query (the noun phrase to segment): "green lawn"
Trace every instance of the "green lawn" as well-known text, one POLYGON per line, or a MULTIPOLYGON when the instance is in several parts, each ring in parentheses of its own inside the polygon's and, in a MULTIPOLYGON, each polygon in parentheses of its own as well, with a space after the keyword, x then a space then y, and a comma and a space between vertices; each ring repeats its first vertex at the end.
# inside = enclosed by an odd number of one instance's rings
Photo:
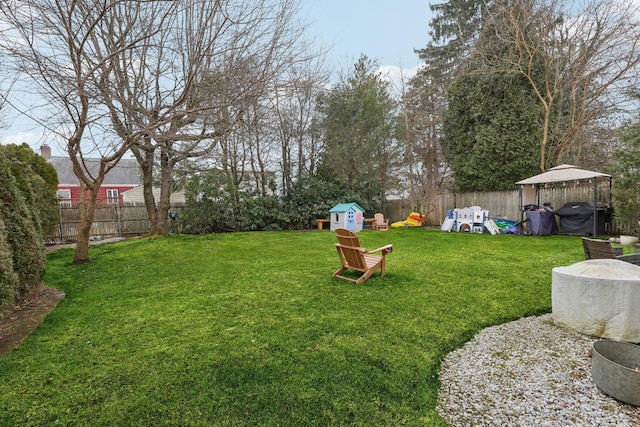
POLYGON ((393 242, 394 252, 388 256, 387 275, 376 274, 360 286, 330 276, 339 266, 332 232, 259 232, 143 239, 91 247, 91 263, 72 266, 73 250, 61 250, 48 255, 45 284, 65 291, 66 297, 24 344, 0 361, 0 426, 90 425, 95 426, 319 426, 445 425, 436 413, 439 365, 448 352, 463 345, 484 327, 551 311, 551 268, 583 260, 580 238, 567 236, 536 237, 442 232, 418 228, 359 233, 361 243, 370 249, 393 242))

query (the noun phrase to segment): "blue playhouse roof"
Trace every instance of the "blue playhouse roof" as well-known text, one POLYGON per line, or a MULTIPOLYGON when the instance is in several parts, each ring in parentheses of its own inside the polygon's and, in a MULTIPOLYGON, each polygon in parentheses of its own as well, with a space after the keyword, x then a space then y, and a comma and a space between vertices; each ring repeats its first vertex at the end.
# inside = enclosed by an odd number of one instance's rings
POLYGON ((350 203, 341 203, 336 205, 332 208, 331 208, 329 212, 332 213, 340 213, 345 212, 353 208, 357 209, 364 213, 364 209, 354 202, 350 203))

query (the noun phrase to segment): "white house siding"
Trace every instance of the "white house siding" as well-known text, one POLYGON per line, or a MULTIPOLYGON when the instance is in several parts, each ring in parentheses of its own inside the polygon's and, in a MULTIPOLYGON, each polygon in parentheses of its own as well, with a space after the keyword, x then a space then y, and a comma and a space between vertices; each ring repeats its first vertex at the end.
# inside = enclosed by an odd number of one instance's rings
MULTIPOLYGON (((143 186, 139 186, 127 191, 122 193, 123 203, 128 204, 144 204, 143 186)), ((180 192, 173 192, 170 197, 170 204, 185 204, 185 197, 184 193, 180 192)), ((153 192, 154 198, 158 201, 160 197, 160 188, 153 188, 153 192)))

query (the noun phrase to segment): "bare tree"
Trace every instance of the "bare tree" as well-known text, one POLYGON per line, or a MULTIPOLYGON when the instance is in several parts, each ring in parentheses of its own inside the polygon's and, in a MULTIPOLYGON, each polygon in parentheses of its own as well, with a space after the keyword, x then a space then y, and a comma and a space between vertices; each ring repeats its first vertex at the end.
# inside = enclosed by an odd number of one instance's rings
POLYGON ((276 139, 272 138, 270 118, 269 114, 270 108, 269 104, 265 102, 256 102, 252 107, 246 111, 243 123, 243 128, 246 134, 244 138, 248 143, 246 146, 248 153, 247 166, 250 168, 251 178, 253 182, 254 193, 263 196, 270 194, 275 190, 275 175, 277 164, 277 146, 276 139))
POLYGON ((285 194, 291 190, 293 182, 314 174, 316 165, 319 161, 321 140, 317 128, 321 119, 316 110, 316 100, 327 84, 328 74, 324 68, 321 57, 316 61, 307 63, 298 68, 292 70, 280 84, 275 88, 272 100, 274 118, 273 123, 275 138, 280 144, 280 157, 281 187, 285 194))
MULTIPOLYGON (((131 149, 142 167, 145 199, 152 224, 152 233, 164 234, 168 232, 167 221, 173 174, 176 164, 189 158, 197 158, 219 149, 223 157, 234 152, 229 146, 246 123, 242 122, 282 72, 297 62, 306 60, 304 28, 295 19, 298 7, 297 0, 222 0, 216 1, 182 0, 175 3, 175 14, 163 22, 152 42, 140 47, 137 51, 116 57, 104 68, 110 87, 103 87, 103 94, 117 132, 124 139, 133 133, 143 134, 131 149), (152 190, 155 173, 159 177, 161 192, 157 206, 152 190)), ((112 34, 100 34, 100 43, 118 43, 112 34)), ((234 141, 242 145, 250 141, 234 141)))
POLYGON ((142 133, 138 131, 127 134, 126 138, 119 139, 109 130, 107 116, 108 112, 100 102, 100 84, 104 83, 104 68, 115 58, 131 51, 133 47, 146 43, 160 27, 147 22, 138 22, 139 15, 151 15, 144 10, 173 2, 151 2, 55 0, 4 1, 0 9, 0 24, 5 30, 0 33, 0 45, 8 66, 22 79, 21 83, 28 95, 36 96, 43 100, 40 108, 22 109, 22 113, 31 118, 62 139, 81 187, 80 221, 74 263, 89 261, 89 240, 95 212, 98 191, 106 175, 117 163, 142 133), (95 34, 111 32, 117 26, 119 42, 114 44, 100 43, 95 34), (131 13, 122 17, 122 10, 131 8, 131 13), (91 157, 99 159, 97 164, 88 161, 91 157), (42 115, 46 107, 47 116, 42 115))
POLYGON ((545 171, 549 166, 562 162, 570 152, 580 152, 589 126, 619 110, 626 99, 622 94, 637 83, 640 60, 640 42, 639 9, 634 3, 615 0, 591 0, 575 3, 562 0, 497 0, 491 10, 491 14, 497 34, 507 45, 509 50, 505 60, 509 67, 524 76, 531 86, 544 110, 543 133, 540 149, 540 170, 545 171))
POLYGON ((436 211, 440 197, 451 190, 451 172, 446 160, 441 144, 442 122, 442 113, 446 104, 446 95, 441 85, 434 83, 431 78, 431 73, 419 72, 410 80, 408 89, 402 88, 403 95, 401 104, 402 108, 399 125, 399 134, 405 148, 405 166, 407 170, 408 197, 414 203, 414 209, 427 214, 436 211))

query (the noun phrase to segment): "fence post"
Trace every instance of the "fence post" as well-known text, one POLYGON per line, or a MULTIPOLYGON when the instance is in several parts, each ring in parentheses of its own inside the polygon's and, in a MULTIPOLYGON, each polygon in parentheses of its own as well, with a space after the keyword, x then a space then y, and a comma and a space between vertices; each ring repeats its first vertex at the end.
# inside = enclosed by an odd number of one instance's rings
POLYGON ((60 241, 63 242, 65 241, 64 234, 64 229, 62 211, 62 205, 60 204, 58 205, 59 217, 59 227, 60 237, 60 241))
POLYGON ((116 205, 117 228, 118 236, 116 237, 122 237, 122 230, 121 211, 121 207, 119 201, 116 205))

